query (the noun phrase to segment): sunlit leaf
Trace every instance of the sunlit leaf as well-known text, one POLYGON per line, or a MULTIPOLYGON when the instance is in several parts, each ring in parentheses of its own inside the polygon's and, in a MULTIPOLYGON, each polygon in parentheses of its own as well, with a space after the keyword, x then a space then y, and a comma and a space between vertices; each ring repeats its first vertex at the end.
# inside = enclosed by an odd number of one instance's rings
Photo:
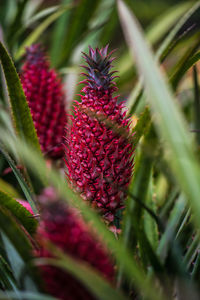
POLYGON ((177 180, 184 191, 187 195, 193 209, 196 225, 200 227, 200 204, 199 200, 200 188, 199 182, 200 178, 200 172, 194 152, 195 146, 189 133, 184 119, 160 70, 151 52, 144 39, 138 23, 134 16, 130 12, 125 4, 119 0, 118 3, 120 17, 125 36, 129 47, 137 63, 138 68, 143 77, 144 82, 146 89, 146 94, 151 106, 152 111, 155 115, 157 129, 159 134, 164 140, 168 150, 167 155, 168 162, 176 176, 177 180))

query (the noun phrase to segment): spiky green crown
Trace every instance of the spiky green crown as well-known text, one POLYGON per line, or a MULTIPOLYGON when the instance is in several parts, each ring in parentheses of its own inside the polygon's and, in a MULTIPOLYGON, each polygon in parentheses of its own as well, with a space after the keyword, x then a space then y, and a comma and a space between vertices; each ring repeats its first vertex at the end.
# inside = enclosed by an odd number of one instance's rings
POLYGON ((94 49, 89 46, 89 55, 83 52, 83 56, 87 64, 87 66, 83 65, 82 67, 86 69, 88 73, 89 74, 83 73, 82 74, 88 78, 83 82, 87 82, 87 83, 91 88, 99 90, 102 89, 106 90, 113 86, 114 84, 113 79, 117 77, 112 75, 117 72, 115 71, 110 72, 110 71, 112 67, 111 63, 116 58, 111 58, 113 51, 109 53, 107 53, 108 49, 108 44, 105 48, 101 48, 101 49, 98 48, 94 49))

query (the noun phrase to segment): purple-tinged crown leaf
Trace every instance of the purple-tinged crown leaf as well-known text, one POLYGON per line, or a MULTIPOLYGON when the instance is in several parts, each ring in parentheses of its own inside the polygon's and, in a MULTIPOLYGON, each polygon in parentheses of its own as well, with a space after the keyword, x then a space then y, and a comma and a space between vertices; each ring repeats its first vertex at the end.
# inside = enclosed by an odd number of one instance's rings
POLYGON ((81 73, 87 78, 85 82, 92 88, 97 90, 101 89, 105 89, 105 90, 114 85, 113 79, 117 77, 112 75, 117 72, 115 71, 110 72, 110 71, 112 67, 112 61, 116 58, 111 58, 110 56, 112 55, 113 51, 108 54, 107 52, 108 50, 108 45, 104 48, 99 49, 97 48, 93 49, 89 46, 89 55, 83 52, 83 56, 87 64, 87 66, 81 66, 87 70, 88 74, 84 73, 81 73))

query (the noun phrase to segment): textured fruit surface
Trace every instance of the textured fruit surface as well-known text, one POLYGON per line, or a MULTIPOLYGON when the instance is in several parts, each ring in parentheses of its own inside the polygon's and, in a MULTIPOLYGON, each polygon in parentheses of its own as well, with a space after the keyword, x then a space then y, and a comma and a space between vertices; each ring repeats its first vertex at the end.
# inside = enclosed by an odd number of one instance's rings
POLYGON ((71 125, 67 127, 67 132, 65 152, 66 156, 67 176, 72 185, 81 193, 83 197, 91 202, 92 206, 98 208, 100 212, 109 222, 113 222, 117 210, 123 207, 126 196, 126 190, 131 178, 133 166, 133 149, 129 138, 122 136, 112 129, 105 125, 105 122, 99 120, 87 112, 88 109, 94 113, 102 115, 106 117, 120 127, 126 130, 128 136, 130 132, 129 120, 126 116, 126 111, 124 111, 124 104, 117 104, 118 96, 114 97, 113 94, 117 89, 113 80, 116 76, 113 76, 114 72, 110 72, 112 59, 111 53, 107 55, 107 47, 100 49, 95 49, 89 48, 89 55, 83 54, 88 66, 83 66, 86 70, 88 74, 82 73, 88 78, 82 82, 86 85, 82 88, 81 103, 76 102, 74 106, 74 116, 71 116, 71 125))
MULTIPOLYGON (((45 239, 59 247, 66 253, 71 255, 78 260, 82 260, 97 269, 107 280, 112 281, 114 276, 114 270, 113 263, 106 249, 99 240, 97 241, 89 228, 84 222, 77 211, 68 208, 63 202, 59 201, 55 192, 52 188, 47 188, 39 198, 42 207, 41 216, 41 222, 39 226, 36 238, 41 245, 45 239)), ((65 300, 78 300, 94 299, 92 295, 74 278, 69 274, 55 267, 49 266, 43 266, 41 269, 41 274, 45 284, 46 291, 52 295, 65 300)), ((52 255, 42 246, 40 250, 37 254, 40 257, 51 257, 52 255)))
POLYGON ((63 139, 67 116, 65 108, 64 95, 61 82, 54 69, 50 69, 48 60, 45 55, 39 44, 35 44, 28 48, 27 49, 26 57, 24 65, 22 66, 21 81, 29 105, 36 130, 43 153, 47 154, 50 157, 55 159, 63 156, 63 139))

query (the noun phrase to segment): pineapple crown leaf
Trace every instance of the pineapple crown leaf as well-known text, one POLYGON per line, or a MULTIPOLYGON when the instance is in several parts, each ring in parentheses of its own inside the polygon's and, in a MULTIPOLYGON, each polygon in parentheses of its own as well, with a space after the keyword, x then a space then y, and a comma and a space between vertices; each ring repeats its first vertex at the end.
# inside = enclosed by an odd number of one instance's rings
POLYGON ((43 47, 39 44, 32 44, 30 47, 26 47, 26 54, 25 54, 27 62, 32 63, 30 64, 35 65, 41 63, 47 63, 47 58, 44 51, 43 47))
POLYGON ((108 45, 105 47, 100 49, 98 48, 93 49, 93 48, 89 46, 89 54, 87 54, 83 52, 83 57, 88 65, 81 65, 88 73, 89 74, 84 73, 80 73, 85 76, 86 76, 87 79, 83 82, 88 84, 89 87, 99 90, 99 89, 103 89, 105 90, 111 87, 116 84, 113 81, 114 77, 115 78, 119 76, 112 76, 112 75, 117 72, 115 71, 110 72, 111 68, 113 67, 111 63, 115 58, 111 58, 111 56, 115 50, 114 50, 107 54, 108 50, 108 45))

